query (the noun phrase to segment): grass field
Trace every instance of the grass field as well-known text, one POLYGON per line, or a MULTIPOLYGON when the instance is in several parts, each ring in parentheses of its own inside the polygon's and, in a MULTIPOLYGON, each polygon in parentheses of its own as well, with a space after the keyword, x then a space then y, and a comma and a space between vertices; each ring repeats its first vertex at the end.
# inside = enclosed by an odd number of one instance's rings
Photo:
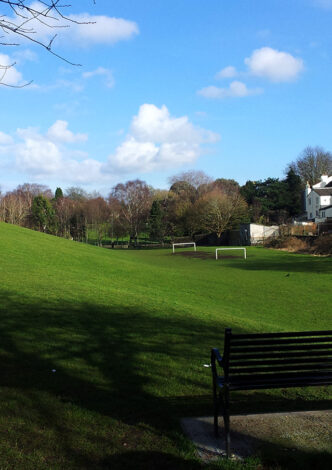
MULTIPOLYGON (((231 327, 237 332, 262 332, 331 329, 332 317, 330 306, 332 271, 332 259, 249 247, 246 262, 238 256, 215 261, 213 248, 203 250, 212 255, 201 258, 171 254, 171 250, 107 250, 54 237, 0 223, 0 366, 0 469, 200 469, 192 445, 182 434, 179 423, 181 417, 211 415, 211 371, 203 367, 209 360, 210 347, 222 345, 224 327, 231 327)), ((331 408, 332 392, 326 388, 312 388, 234 394, 233 411, 331 408)), ((329 468, 332 454, 318 456, 310 449, 305 453, 294 453, 281 460, 277 444, 272 452, 260 459, 270 468, 329 468)), ((236 468, 236 463, 219 463, 224 468, 236 468)), ((255 468, 255 463, 249 462, 246 467, 255 468)))

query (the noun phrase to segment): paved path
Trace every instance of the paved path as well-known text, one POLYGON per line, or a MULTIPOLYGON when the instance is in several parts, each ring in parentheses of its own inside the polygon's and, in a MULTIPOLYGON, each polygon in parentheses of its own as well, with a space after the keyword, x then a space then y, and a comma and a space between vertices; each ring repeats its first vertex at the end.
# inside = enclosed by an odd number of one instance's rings
MULTIPOLYGON (((285 413, 271 413, 231 416, 231 434, 232 450, 234 457, 241 458, 251 455, 266 443, 277 445, 282 449, 311 451, 332 453, 332 410, 325 411, 313 411, 285 413)), ((199 418, 184 418, 181 422, 184 431, 193 441, 202 460, 207 461, 226 455, 223 437, 223 419, 219 418, 220 432, 220 438, 215 438, 213 432, 213 417, 201 417, 199 418)))

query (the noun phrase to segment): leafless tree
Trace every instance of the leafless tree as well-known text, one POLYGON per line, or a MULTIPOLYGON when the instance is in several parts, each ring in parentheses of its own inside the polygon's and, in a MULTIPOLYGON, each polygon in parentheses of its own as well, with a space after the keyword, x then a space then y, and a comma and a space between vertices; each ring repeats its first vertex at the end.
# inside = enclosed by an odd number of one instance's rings
POLYGON ((116 185, 111 192, 110 197, 118 200, 121 207, 121 215, 127 222, 130 228, 130 236, 133 238, 137 238, 141 229, 143 228, 143 224, 147 219, 151 204, 151 190, 145 182, 137 179, 133 181, 129 181, 124 184, 121 183, 116 185))
POLYGON ((97 242, 99 246, 101 246, 103 237, 108 233, 109 229, 110 209, 105 200, 101 196, 96 198, 90 199, 85 203, 85 208, 87 219, 88 224, 92 226, 95 232, 97 238, 97 242))
POLYGON ((325 174, 330 175, 332 174, 332 152, 326 151, 321 147, 318 146, 314 147, 307 146, 301 153, 295 162, 293 162, 287 167, 286 172, 292 169, 296 174, 300 176, 303 184, 309 183, 311 186, 319 182, 321 175, 325 174))
POLYGON ((217 178, 213 183, 213 187, 220 189, 220 190, 226 194, 227 194, 231 195, 235 193, 238 193, 240 189, 240 184, 233 179, 217 178))
POLYGON ((211 178, 202 171, 190 170, 188 170, 188 171, 180 173, 169 178, 169 182, 171 186, 178 182, 184 182, 188 183, 196 189, 198 189, 200 186, 209 184, 212 182, 212 178, 211 178))
POLYGON ((46 185, 24 183, 12 191, 8 192, 1 198, 0 205, 0 220, 17 225, 29 226, 29 217, 31 213, 31 208, 34 197, 42 195, 50 200, 53 196, 52 192, 46 185))
POLYGON ((228 194, 216 188, 202 197, 196 204, 196 211, 198 222, 204 230, 216 233, 219 239, 223 232, 239 223, 247 211, 247 205, 245 201, 239 193, 228 194))
MULTIPOLYGON (((26 0, 0 0, 2 11, 0 17, 0 46, 19 46, 22 40, 27 40, 45 49, 51 54, 72 65, 81 65, 74 63, 53 50, 53 44, 59 30, 67 28, 73 23, 83 24, 67 14, 70 5, 61 3, 60 0, 37 0, 33 2, 26 0), (47 27, 52 34, 49 40, 43 40, 38 37, 38 29, 47 27)), ((15 65, 15 62, 8 64, 0 64, 0 85, 16 87, 23 87, 31 83, 31 81, 22 85, 11 85, 6 82, 6 75, 9 69, 15 65)), ((84 25, 90 22, 83 22, 84 25)), ((96 0, 92 0, 94 4, 96 0)))

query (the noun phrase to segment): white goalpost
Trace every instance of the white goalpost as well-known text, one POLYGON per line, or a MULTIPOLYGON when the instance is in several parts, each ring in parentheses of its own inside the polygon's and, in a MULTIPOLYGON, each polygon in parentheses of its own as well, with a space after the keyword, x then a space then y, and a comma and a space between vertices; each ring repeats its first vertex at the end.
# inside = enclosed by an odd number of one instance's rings
POLYGON ((217 248, 216 251, 216 260, 218 260, 218 251, 233 250, 243 250, 244 254, 244 259, 246 259, 246 248, 242 247, 233 247, 231 248, 217 248))
POLYGON ((192 245, 194 246, 194 250, 196 253, 196 243, 194 242, 187 242, 185 243, 174 243, 172 244, 173 254, 175 253, 175 246, 179 246, 192 245))

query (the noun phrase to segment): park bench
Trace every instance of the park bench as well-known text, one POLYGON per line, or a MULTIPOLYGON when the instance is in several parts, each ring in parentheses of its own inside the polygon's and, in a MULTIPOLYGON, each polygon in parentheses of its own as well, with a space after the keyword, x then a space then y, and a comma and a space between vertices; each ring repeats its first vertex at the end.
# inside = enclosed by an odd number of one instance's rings
POLYGON ((230 427, 229 392, 235 390, 250 390, 332 385, 332 330, 326 331, 316 331, 256 334, 233 334, 231 328, 227 328, 225 332, 224 349, 223 356, 215 347, 211 352, 211 365, 213 381, 214 415, 214 431, 217 438, 218 434, 218 422, 219 410, 221 406, 224 421, 226 452, 228 458, 230 454, 230 427), (223 370, 223 375, 218 375, 219 367, 223 370))

